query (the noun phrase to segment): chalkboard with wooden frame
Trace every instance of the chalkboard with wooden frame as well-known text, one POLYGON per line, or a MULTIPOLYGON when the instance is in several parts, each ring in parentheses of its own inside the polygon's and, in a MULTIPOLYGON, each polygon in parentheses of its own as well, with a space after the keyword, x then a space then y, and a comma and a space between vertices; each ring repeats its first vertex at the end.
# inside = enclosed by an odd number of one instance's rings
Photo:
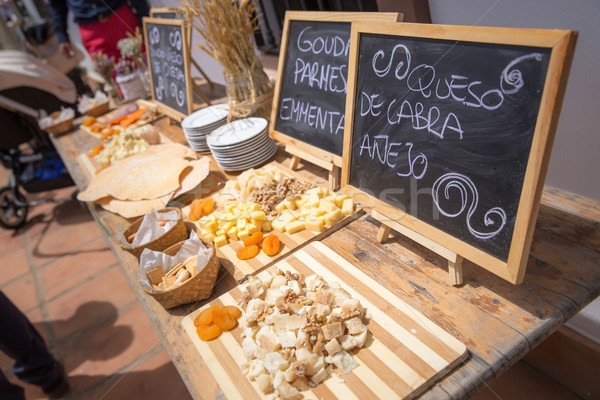
POLYGON ((370 208, 374 217, 382 222, 377 240, 384 241, 392 228, 447 258, 451 284, 462 284, 462 259, 466 258, 506 280, 516 284, 523 281, 540 199, 577 37, 574 31, 359 22, 352 25, 342 176, 345 191, 361 199, 364 208, 370 208))
POLYGON ((285 150, 294 155, 291 167, 296 170, 299 160, 303 159, 329 170, 330 174, 330 188, 338 188, 343 148, 343 125, 346 95, 346 86, 350 29, 352 21, 366 20, 395 22, 401 20, 401 13, 341 12, 315 12, 287 11, 285 17, 278 68, 278 76, 275 87, 271 119, 271 137, 287 145, 285 150), (291 116, 294 107, 306 107, 308 123, 298 116, 300 111, 291 116), (303 42, 298 46, 298 39, 303 42))
POLYGON ((189 68, 189 48, 186 42, 188 25, 185 21, 172 19, 150 18, 143 18, 145 43, 149 60, 148 64, 152 95, 152 99, 157 105, 157 109, 177 121, 182 120, 193 111, 193 99, 192 95, 189 68))

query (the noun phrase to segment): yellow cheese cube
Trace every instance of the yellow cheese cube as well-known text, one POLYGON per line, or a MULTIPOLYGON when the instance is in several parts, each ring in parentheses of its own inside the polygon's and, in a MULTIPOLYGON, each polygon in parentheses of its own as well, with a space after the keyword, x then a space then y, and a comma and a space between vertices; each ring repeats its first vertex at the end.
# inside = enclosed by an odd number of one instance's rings
POLYGON ((349 198, 349 196, 345 194, 337 194, 335 198, 335 203, 337 207, 341 209, 343 206, 344 199, 345 200, 349 198))
POLYGON ((286 200, 282 201, 276 205, 275 210, 279 213, 283 212, 287 207, 285 201, 286 200))
POLYGON ((222 229, 220 229, 215 232, 216 237, 217 236, 222 236, 226 235, 226 231, 222 229))
POLYGON ((323 199, 333 203, 335 204, 336 199, 336 195, 334 194, 330 194, 324 197, 323 198, 323 199))
POLYGON ((310 215, 313 216, 321 216, 326 214, 327 212, 319 208, 312 208, 311 211, 310 215))
POLYGON ((248 208, 248 203, 240 203, 236 208, 241 211, 246 211, 248 208))
POLYGON ((301 231, 305 229, 305 221, 296 220, 291 222, 290 222, 285 226, 286 230, 289 234, 292 234, 301 231))
POLYGON ((312 210, 318 210, 315 208, 305 207, 301 207, 303 208, 300 208, 300 215, 301 217, 305 217, 309 215, 310 215, 312 210))
POLYGON ((213 233, 210 232, 206 233, 203 236, 206 240, 211 242, 215 239, 216 235, 213 233))
POLYGON ((281 219, 276 219, 271 222, 271 228, 280 232, 285 232, 287 222, 285 220, 281 219))
POLYGON ((238 229, 238 231, 240 231, 244 230, 247 224, 247 220, 244 218, 240 218, 239 220, 238 218, 236 225, 238 229))
POLYGON ((218 226, 216 222, 211 220, 205 224, 204 223, 204 228, 209 231, 211 232, 215 232, 218 230, 218 226))
POLYGON ((239 202, 235 201, 226 201, 224 205, 224 209, 229 212, 231 213, 233 209, 234 209, 238 206, 239 202))
POLYGON ((305 205, 308 200, 308 196, 307 195, 303 195, 295 199, 296 207, 301 207, 305 205))
POLYGON ((252 225, 256 226, 256 231, 262 231, 262 226, 265 221, 257 221, 256 223, 252 222, 252 225))
POLYGON ((236 223, 237 221, 233 222, 227 222, 220 226, 223 231, 228 232, 232 227, 236 226, 236 223))
POLYGON ((224 235, 218 235, 220 236, 216 236, 213 240, 217 248, 225 245, 228 243, 227 237, 224 235))
POLYGON ((250 213, 258 211, 262 211, 262 208, 259 204, 255 203, 248 203, 248 207, 247 211, 251 212, 250 213))
POLYGON ((329 213, 335 210, 336 208, 335 204, 331 202, 324 199, 319 200, 319 204, 318 208, 328 213, 329 213))
POLYGON ((307 202, 305 204, 306 206, 313 207, 317 207, 319 206, 320 198, 318 193, 317 192, 313 192, 309 194, 307 202))
POLYGON ((243 230, 238 232, 238 239, 241 241, 245 241, 250 235, 247 230, 243 230))
POLYGON ((313 187, 315 188, 311 188, 307 190, 306 189, 305 195, 309 196, 309 197, 313 195, 313 194, 320 195, 321 193, 321 189, 318 187, 313 187))
POLYGON ((305 224, 306 229, 311 231, 318 232, 322 232, 324 229, 324 217, 314 217, 313 216, 314 220, 306 221, 305 224))
POLYGON ((235 240, 239 240, 237 233, 238 233, 238 230, 236 226, 234 226, 229 230, 227 231, 227 235, 230 239, 235 240))
POLYGON ((250 236, 258 230, 256 225, 251 223, 247 223, 245 229, 244 229, 250 236))
POLYGON ((343 204, 341 208, 342 214, 346 216, 352 214, 354 210, 354 202, 352 198, 348 198, 343 201, 343 204))
POLYGON ((226 223, 234 221, 238 218, 237 215, 231 212, 224 212, 219 215, 219 221, 226 223))
POLYGON ((330 193, 328 188, 320 187, 319 189, 319 193, 321 197, 325 197, 329 195, 330 193))
POLYGON ((272 225, 271 227, 272 221, 268 220, 263 222, 261 228, 263 232, 270 232, 272 229, 272 225))
POLYGON ((343 218, 343 214, 342 214, 341 210, 337 209, 329 213, 324 216, 324 219, 326 226, 330 227, 332 226, 338 221, 343 218))
POLYGON ((261 223, 265 221, 266 219, 266 214, 263 212, 265 211, 254 211, 250 213, 251 221, 253 223, 256 225, 259 221, 261 223))
POLYGON ((299 214, 290 210, 286 209, 274 220, 279 220, 284 221, 285 224, 295 220, 299 214))

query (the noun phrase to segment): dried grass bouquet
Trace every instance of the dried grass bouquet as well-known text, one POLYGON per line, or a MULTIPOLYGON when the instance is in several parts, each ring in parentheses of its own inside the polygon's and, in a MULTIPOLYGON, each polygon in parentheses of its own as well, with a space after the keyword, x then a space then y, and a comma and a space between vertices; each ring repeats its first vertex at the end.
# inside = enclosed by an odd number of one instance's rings
POLYGON ((259 24, 253 0, 241 0, 238 5, 237 0, 182 0, 186 12, 190 17, 192 25, 204 39, 204 45, 197 46, 219 62, 223 66, 227 87, 227 92, 230 99, 230 118, 236 119, 251 116, 259 116, 269 119, 273 93, 273 87, 263 68, 262 64, 257 55, 253 35, 258 29, 259 24))

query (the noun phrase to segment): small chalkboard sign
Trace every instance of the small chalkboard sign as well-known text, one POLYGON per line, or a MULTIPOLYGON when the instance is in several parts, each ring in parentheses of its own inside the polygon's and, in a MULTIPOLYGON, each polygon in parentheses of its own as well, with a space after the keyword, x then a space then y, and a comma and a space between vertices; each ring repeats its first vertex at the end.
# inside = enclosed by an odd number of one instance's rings
POLYGON ((153 18, 176 19, 185 20, 187 19, 185 12, 181 9, 173 7, 168 8, 150 8, 150 17, 153 18))
POLYGON ((143 18, 146 49, 149 59, 149 70, 151 79, 152 95, 153 100, 163 106, 165 113, 175 119, 180 120, 191 113, 193 109, 189 68, 189 48, 186 42, 188 28, 186 21, 154 18, 143 18))
POLYGON ((285 17, 278 71, 279 75, 276 82, 271 121, 273 121, 271 136, 279 141, 296 147, 310 156, 309 161, 320 164, 325 163, 341 166, 342 160, 347 80, 351 22, 359 20, 398 21, 398 13, 287 12, 285 17))
POLYGON ((402 24, 377 24, 359 23, 352 27, 353 47, 350 54, 350 65, 345 150, 342 183, 348 184, 348 191, 367 193, 377 212, 514 283, 520 283, 523 278, 545 175, 576 38, 574 31, 512 29, 402 24))

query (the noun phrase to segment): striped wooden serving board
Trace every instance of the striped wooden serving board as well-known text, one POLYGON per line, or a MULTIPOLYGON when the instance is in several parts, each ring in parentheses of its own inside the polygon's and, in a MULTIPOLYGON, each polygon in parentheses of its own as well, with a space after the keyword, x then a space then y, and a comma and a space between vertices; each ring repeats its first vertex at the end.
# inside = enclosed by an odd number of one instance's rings
MULTIPOLYGON (((352 297, 360 300, 369 318, 367 325, 372 334, 372 340, 354 354, 354 358, 361 365, 346 375, 337 370, 325 381, 316 387, 302 393, 306 399, 412 399, 424 391, 467 357, 466 346, 443 330, 321 242, 313 242, 257 275, 265 279, 277 269, 294 271, 308 276, 314 273, 321 275, 328 282, 338 282, 352 297)), ((241 330, 240 326, 212 341, 203 342, 197 336, 193 322, 198 313, 212 305, 237 305, 246 285, 240 285, 181 320, 183 327, 228 399, 260 399, 265 397, 255 383, 246 378, 241 371, 241 365, 246 362, 241 346, 241 330)))

